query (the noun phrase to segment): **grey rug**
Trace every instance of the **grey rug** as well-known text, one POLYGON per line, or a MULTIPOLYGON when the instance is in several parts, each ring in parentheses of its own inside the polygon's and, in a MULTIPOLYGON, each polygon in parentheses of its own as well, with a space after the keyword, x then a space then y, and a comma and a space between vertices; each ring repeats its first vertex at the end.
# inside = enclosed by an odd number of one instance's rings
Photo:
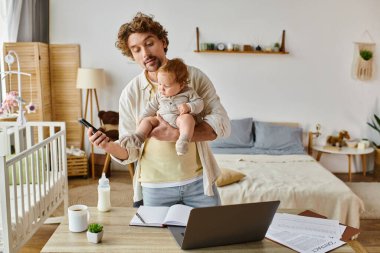
POLYGON ((361 214, 360 218, 365 219, 380 219, 380 183, 378 182, 356 182, 350 183, 348 182, 346 183, 357 196, 363 200, 365 207, 365 212, 361 214))

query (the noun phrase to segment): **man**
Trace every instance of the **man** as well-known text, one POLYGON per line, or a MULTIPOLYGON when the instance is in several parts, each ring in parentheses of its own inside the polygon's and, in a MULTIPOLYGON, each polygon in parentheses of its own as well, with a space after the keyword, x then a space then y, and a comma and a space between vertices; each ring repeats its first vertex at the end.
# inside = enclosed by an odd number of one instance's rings
MULTIPOLYGON (((138 161, 133 181, 135 206, 141 204, 143 199, 144 205, 155 206, 170 206, 177 203, 181 203, 195 207, 219 205, 220 201, 214 182, 219 174, 219 169, 206 141, 212 140, 218 137, 228 136, 230 132, 230 123, 226 112, 221 103, 211 82, 204 73, 193 67, 189 67, 190 81, 189 86, 193 87, 198 94, 204 99, 205 108, 200 115, 202 120, 195 128, 194 134, 187 153, 183 156, 177 156, 174 142, 178 139, 179 131, 160 118, 160 125, 152 131, 150 137, 140 149, 122 146, 117 142, 113 143, 103 134, 99 131, 93 135, 90 128, 88 134, 90 142, 111 154, 115 160, 122 164, 126 164, 138 161)), ((126 134, 134 133, 139 122, 141 115, 147 104, 157 90, 157 69, 167 62, 166 54, 169 42, 166 29, 151 17, 139 12, 130 23, 123 24, 120 28, 116 45, 124 54, 132 59, 142 67, 143 72, 137 76, 126 86, 121 95, 119 103, 119 109, 120 117, 119 122, 120 144, 126 134)))

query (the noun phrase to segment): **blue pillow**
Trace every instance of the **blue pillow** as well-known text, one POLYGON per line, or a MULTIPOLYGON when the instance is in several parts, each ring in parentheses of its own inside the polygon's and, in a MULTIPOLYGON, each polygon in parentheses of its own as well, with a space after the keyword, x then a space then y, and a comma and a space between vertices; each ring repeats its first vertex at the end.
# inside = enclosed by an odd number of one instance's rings
POLYGON ((231 133, 229 137, 225 138, 219 138, 209 143, 212 148, 249 148, 253 146, 253 135, 252 131, 253 119, 251 118, 244 118, 242 119, 230 120, 231 126, 231 133))
POLYGON ((254 122, 255 134, 255 142, 254 147, 258 149, 284 150, 287 150, 290 154, 291 152, 298 153, 304 150, 302 142, 302 129, 298 127, 293 127, 283 126, 265 122, 254 122))

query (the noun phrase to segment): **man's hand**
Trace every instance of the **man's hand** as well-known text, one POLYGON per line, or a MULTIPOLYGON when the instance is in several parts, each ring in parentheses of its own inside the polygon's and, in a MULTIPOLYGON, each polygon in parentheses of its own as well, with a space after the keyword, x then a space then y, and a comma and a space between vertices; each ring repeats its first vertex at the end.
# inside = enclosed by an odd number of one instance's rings
POLYGON ((88 137, 90 142, 95 146, 104 149, 107 153, 107 148, 110 141, 110 140, 105 134, 100 131, 98 131, 94 134, 91 133, 93 133, 93 129, 91 128, 89 128, 87 132, 88 137))
POLYGON ((178 105, 177 107, 180 113, 180 115, 189 113, 190 111, 190 107, 185 103, 178 105))
POLYGON ((92 134, 92 128, 90 128, 87 132, 87 133, 89 140, 94 146, 102 148, 107 153, 109 153, 118 158, 122 160, 124 160, 128 159, 129 155, 128 151, 124 148, 123 148, 117 143, 110 141, 110 140, 105 134, 100 131, 98 131, 94 134, 92 134))
POLYGON ((154 127, 149 136, 150 137, 154 138, 161 141, 173 141, 173 142, 177 140, 179 136, 179 130, 175 128, 174 128, 164 120, 163 120, 161 116, 157 115, 156 117, 159 122, 158 126, 154 127))

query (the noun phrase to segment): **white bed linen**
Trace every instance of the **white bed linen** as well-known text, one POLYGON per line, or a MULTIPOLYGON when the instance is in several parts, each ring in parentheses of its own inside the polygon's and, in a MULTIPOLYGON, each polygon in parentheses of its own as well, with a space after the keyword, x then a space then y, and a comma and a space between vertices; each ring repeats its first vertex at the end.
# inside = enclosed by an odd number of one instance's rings
POLYGON ((358 228, 360 225, 360 215, 364 210, 364 205, 361 199, 351 191, 349 187, 322 166, 313 158, 307 155, 285 155, 281 156, 261 155, 240 155, 224 154, 222 155, 215 155, 216 160, 221 168, 227 168, 239 171, 247 175, 240 182, 218 188, 221 199, 222 205, 255 202, 277 200, 281 201, 279 208, 304 209, 313 210, 332 219, 336 219, 345 224, 358 228))

